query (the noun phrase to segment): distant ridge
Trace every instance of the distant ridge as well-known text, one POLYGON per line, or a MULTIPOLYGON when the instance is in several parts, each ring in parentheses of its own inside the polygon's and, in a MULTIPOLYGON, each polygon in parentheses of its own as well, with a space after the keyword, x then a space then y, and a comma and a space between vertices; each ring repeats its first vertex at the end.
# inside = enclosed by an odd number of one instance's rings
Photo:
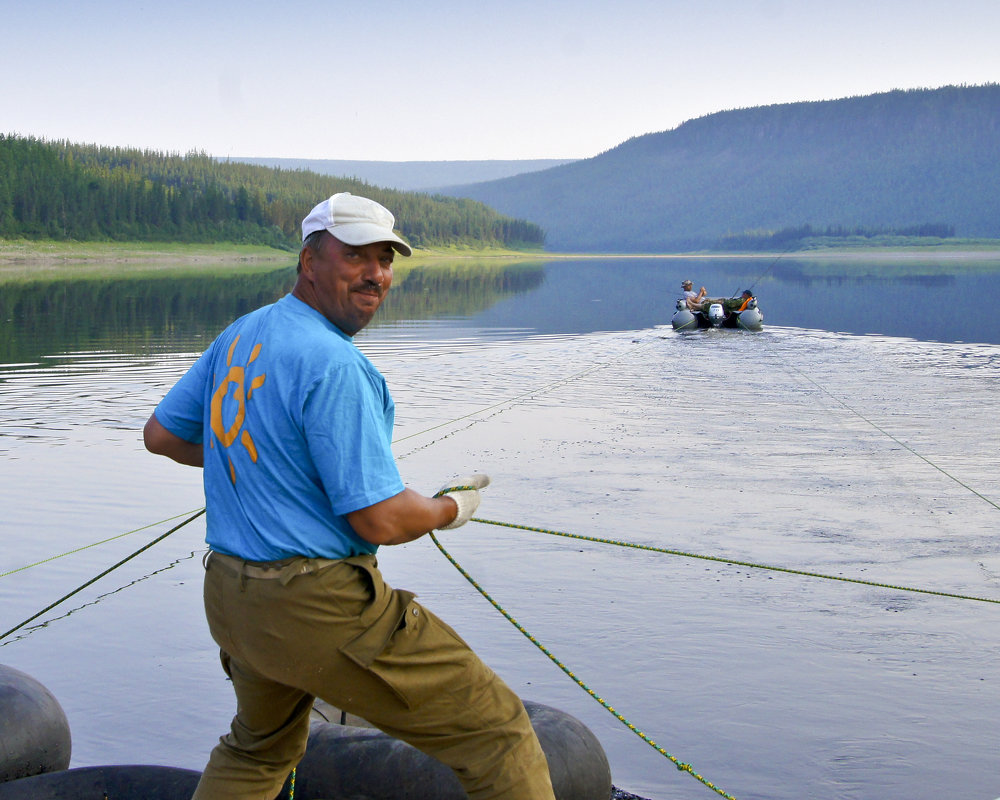
POLYGON ((447 161, 365 161, 274 158, 232 158, 227 160, 287 170, 307 170, 323 175, 358 179, 372 185, 406 191, 432 191, 439 187, 496 180, 520 174, 529 173, 571 163, 571 159, 483 160, 447 161))
POLYGON ((1000 84, 897 91, 830 101, 794 103, 725 111, 688 121, 673 130, 636 137, 598 156, 533 173, 472 185, 447 187, 444 193, 479 200, 503 213, 530 220, 546 229, 546 247, 553 250, 608 252, 657 252, 716 248, 728 238, 770 234, 787 228, 927 228, 953 230, 958 237, 1000 238, 1000 84))

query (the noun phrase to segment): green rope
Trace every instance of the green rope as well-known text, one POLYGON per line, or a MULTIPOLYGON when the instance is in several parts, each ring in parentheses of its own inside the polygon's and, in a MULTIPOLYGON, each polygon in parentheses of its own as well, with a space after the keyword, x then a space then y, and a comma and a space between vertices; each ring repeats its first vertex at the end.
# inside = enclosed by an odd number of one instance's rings
MULTIPOLYGON (((502 401, 408 435, 392 440, 393 445, 409 439, 487 412, 505 405, 513 404, 530 397, 548 392, 562 385, 576 380, 592 372, 612 365, 624 359, 624 354, 621 358, 613 359, 592 365, 572 374, 506 399, 502 401)), ((653 341, 645 342, 643 347, 651 345, 653 341)), ((629 351, 629 355, 634 354, 634 349, 629 351)))
POLYGON ((206 509, 202 508, 180 523, 109 568, 72 591, 11 629, 0 635, 0 641, 66 600, 97 581, 111 572, 150 548, 174 532, 192 521, 204 513, 206 509))
POLYGON ((96 542, 26 565, 0 573, 1 578, 35 567, 42 565, 63 557, 80 552, 87 549, 154 527, 194 512, 188 511, 173 516, 96 542))
POLYGON ((608 544, 697 559, 809 577, 895 590, 989 603, 1000 604, 1000 599, 989 598, 918 588, 909 587, 867 580, 831 575, 716 556, 712 556, 633 543, 625 541, 594 537, 504 522, 475 518, 470 521, 576 539, 598 543, 608 544))
MULTIPOLYGON (((604 708, 647 744, 669 760, 681 771, 686 772, 703 784, 728 800, 737 800, 695 771, 691 765, 681 761, 661 747, 633 724, 588 686, 571 671, 550 651, 535 638, 486 592, 440 543, 435 534, 431 532, 430 537, 439 550, 470 584, 520 632, 569 677, 583 689, 604 708)), ((455 487, 446 491, 456 491, 468 487, 455 487)))
POLYGON ((560 385, 572 381, 607 364, 599 364, 587 368, 566 378, 562 378, 549 384, 533 389, 491 405, 441 423, 411 434, 393 440, 392 444, 396 444, 412 438, 461 421, 500 407, 504 405, 511 404, 530 396, 550 391, 560 385))
POLYGON ((848 411, 855 415, 879 432, 911 453, 921 460, 996 509, 1000 511, 1000 504, 987 497, 923 455, 837 397, 807 374, 793 365, 788 365, 794 370, 800 374, 810 383, 848 411))

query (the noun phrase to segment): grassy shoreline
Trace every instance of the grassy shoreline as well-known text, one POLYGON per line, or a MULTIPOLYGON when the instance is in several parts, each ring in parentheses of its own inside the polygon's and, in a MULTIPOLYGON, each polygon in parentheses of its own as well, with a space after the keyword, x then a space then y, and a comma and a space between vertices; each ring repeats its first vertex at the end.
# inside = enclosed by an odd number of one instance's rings
MULTIPOLYGON (((0 239, 0 274, 61 271, 86 272, 93 268, 123 270, 197 269, 199 265, 230 265, 254 270, 295 264, 298 253, 264 246, 226 243, 206 244, 142 242, 74 242, 0 239)), ((716 252, 623 254, 601 253, 552 253, 539 250, 512 250, 497 248, 449 247, 415 250, 412 258, 405 260, 408 264, 444 260, 506 260, 517 261, 618 259, 771 259, 782 258, 811 261, 941 261, 1000 260, 1000 243, 979 242, 916 246, 829 247, 785 252, 716 252)))
MULTIPOLYGON (((37 240, 0 240, 0 267, 22 267, 43 268, 100 264, 104 266, 138 264, 146 266, 191 266, 199 264, 252 264, 265 265, 296 264, 297 251, 279 249, 266 246, 225 243, 210 244, 146 242, 92 242, 37 240)), ((411 261, 434 259, 530 259, 550 256, 540 251, 452 246, 428 250, 415 250, 411 261)))
POLYGON ((39 262, 82 263, 96 261, 120 263, 133 262, 173 261, 210 262, 221 260, 264 261, 294 260, 295 254, 265 246, 230 244, 199 244, 140 242, 91 242, 36 240, 0 240, 0 263, 39 262))

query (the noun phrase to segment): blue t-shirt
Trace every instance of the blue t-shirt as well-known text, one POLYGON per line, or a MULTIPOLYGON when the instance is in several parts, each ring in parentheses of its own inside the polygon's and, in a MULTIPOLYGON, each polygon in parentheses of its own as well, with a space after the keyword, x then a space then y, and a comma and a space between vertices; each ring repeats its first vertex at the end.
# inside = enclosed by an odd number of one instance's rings
POLYGON ((207 542, 212 549, 252 561, 270 561, 298 555, 336 559, 376 551, 377 547, 356 535, 344 515, 399 494, 404 487, 390 449, 395 407, 384 378, 346 335, 314 309, 290 294, 235 321, 219 336, 157 406, 155 416, 166 429, 189 442, 204 442, 204 482, 207 510, 207 542))

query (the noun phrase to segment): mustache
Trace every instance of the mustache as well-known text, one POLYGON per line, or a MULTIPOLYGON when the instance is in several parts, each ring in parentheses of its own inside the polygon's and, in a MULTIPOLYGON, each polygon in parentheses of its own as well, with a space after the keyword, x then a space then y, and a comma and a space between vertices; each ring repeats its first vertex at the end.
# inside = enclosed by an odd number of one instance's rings
POLYGON ((381 296, 385 293, 385 289, 381 283, 368 279, 362 281, 360 288, 367 292, 373 292, 381 296))

